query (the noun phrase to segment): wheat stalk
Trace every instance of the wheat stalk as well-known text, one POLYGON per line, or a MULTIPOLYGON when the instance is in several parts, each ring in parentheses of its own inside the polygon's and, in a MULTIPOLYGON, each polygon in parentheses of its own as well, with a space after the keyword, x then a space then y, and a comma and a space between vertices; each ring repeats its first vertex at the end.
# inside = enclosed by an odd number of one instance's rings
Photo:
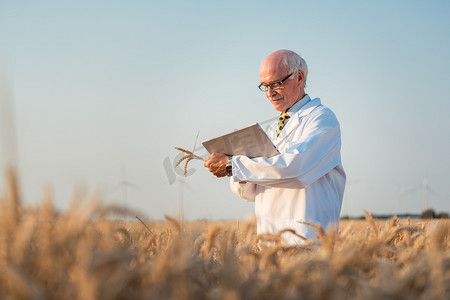
POLYGON ((196 159, 204 161, 204 159, 203 158, 196 155, 190 151, 177 147, 175 147, 175 149, 185 153, 187 154, 181 158, 175 165, 175 169, 182 161, 186 160, 184 167, 184 176, 187 177, 187 168, 188 164, 191 160, 196 159))
POLYGON ((152 232, 148 226, 136 215, 135 217, 147 228, 150 233, 152 233, 152 232))
POLYGON ((194 146, 193 151, 186 150, 182 148, 178 147, 175 147, 175 149, 182 152, 186 154, 186 155, 181 158, 175 165, 175 169, 182 161, 186 160, 184 167, 184 176, 187 177, 187 168, 188 164, 191 160, 196 159, 204 161, 205 160, 201 157, 194 154, 195 149, 198 138, 199 133, 198 131, 194 146))

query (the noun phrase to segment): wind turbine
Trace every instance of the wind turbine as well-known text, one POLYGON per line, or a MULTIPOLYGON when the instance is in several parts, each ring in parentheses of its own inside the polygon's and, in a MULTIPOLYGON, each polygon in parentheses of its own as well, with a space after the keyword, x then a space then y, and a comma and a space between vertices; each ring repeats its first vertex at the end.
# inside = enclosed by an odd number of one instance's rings
POLYGON ((408 212, 408 210, 406 196, 407 192, 405 188, 400 184, 397 184, 398 189, 399 187, 400 193, 400 197, 399 195, 401 205, 402 207, 403 214, 406 215, 408 212))
MULTIPOLYGON (((408 194, 415 192, 419 190, 422 190, 422 211, 429 209, 429 205, 428 192, 435 194, 434 190, 429 187, 428 181, 426 177, 425 177, 422 182, 422 184, 403 192, 403 197, 404 197, 408 194)), ((406 197, 405 200, 406 202, 406 197)))
POLYGON ((127 203, 128 191, 128 187, 135 188, 133 189, 138 189, 139 187, 132 183, 127 180, 126 172, 126 168, 124 167, 123 166, 122 171, 123 180, 118 183, 112 190, 116 190, 120 188, 122 189, 122 203, 125 209, 125 220, 128 221, 128 210, 127 203))
POLYGON ((344 193, 343 205, 346 212, 345 212, 348 218, 352 218, 351 217, 349 210, 349 186, 355 184, 355 183, 359 183, 359 180, 350 180, 348 181, 347 181, 344 193))
POLYGON ((430 188, 428 182, 427 178, 424 178, 422 184, 422 185, 423 205, 425 209, 424 210, 428 209, 429 207, 429 203, 428 192, 433 193, 431 194, 436 194, 433 189, 430 188))
POLYGON ((177 177, 176 181, 178 182, 178 187, 179 207, 179 218, 180 222, 183 222, 184 220, 184 192, 185 188, 192 192, 193 192, 193 189, 192 188, 186 181, 183 177, 177 177))

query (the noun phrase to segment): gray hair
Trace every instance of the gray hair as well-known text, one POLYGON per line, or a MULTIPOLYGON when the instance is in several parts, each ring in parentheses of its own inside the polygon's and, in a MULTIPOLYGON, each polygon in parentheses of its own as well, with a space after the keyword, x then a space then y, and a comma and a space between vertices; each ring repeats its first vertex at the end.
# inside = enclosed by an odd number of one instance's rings
POLYGON ((282 67, 290 71, 288 72, 290 73, 294 73, 298 71, 302 71, 304 77, 303 88, 307 87, 306 86, 306 81, 308 74, 308 67, 305 60, 298 54, 292 51, 286 51, 286 55, 283 55, 283 57, 281 63, 282 67))

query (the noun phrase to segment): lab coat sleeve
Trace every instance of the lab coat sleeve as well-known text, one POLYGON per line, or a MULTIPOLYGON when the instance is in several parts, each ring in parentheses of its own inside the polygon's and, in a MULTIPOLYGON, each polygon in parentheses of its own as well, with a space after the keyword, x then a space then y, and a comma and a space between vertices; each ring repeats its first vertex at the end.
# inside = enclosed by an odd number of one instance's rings
POLYGON ((233 177, 231 177, 230 181, 230 185, 232 192, 238 196, 246 201, 250 202, 254 202, 255 201, 256 191, 256 184, 250 183, 240 183, 239 181, 235 181, 233 177))
POLYGON ((303 130, 300 132, 293 132, 290 139, 298 139, 294 140, 286 141, 286 151, 276 156, 269 158, 260 157, 258 158, 251 158, 244 156, 237 156, 233 157, 233 173, 234 181, 244 181, 269 187, 296 188, 304 188, 326 174, 340 163, 340 155, 341 137, 339 124, 333 112, 328 109, 324 109, 320 112, 306 118, 303 128, 298 128, 294 130, 303 130))

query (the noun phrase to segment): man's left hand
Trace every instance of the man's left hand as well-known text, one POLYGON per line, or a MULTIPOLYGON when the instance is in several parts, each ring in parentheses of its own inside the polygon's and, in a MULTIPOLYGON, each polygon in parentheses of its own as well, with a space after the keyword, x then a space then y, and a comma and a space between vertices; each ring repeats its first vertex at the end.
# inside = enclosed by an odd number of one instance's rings
POLYGON ((208 168, 211 173, 220 178, 221 177, 227 176, 226 166, 228 158, 228 156, 224 154, 218 153, 213 153, 213 154, 206 158, 205 158, 204 162, 204 166, 208 168))

